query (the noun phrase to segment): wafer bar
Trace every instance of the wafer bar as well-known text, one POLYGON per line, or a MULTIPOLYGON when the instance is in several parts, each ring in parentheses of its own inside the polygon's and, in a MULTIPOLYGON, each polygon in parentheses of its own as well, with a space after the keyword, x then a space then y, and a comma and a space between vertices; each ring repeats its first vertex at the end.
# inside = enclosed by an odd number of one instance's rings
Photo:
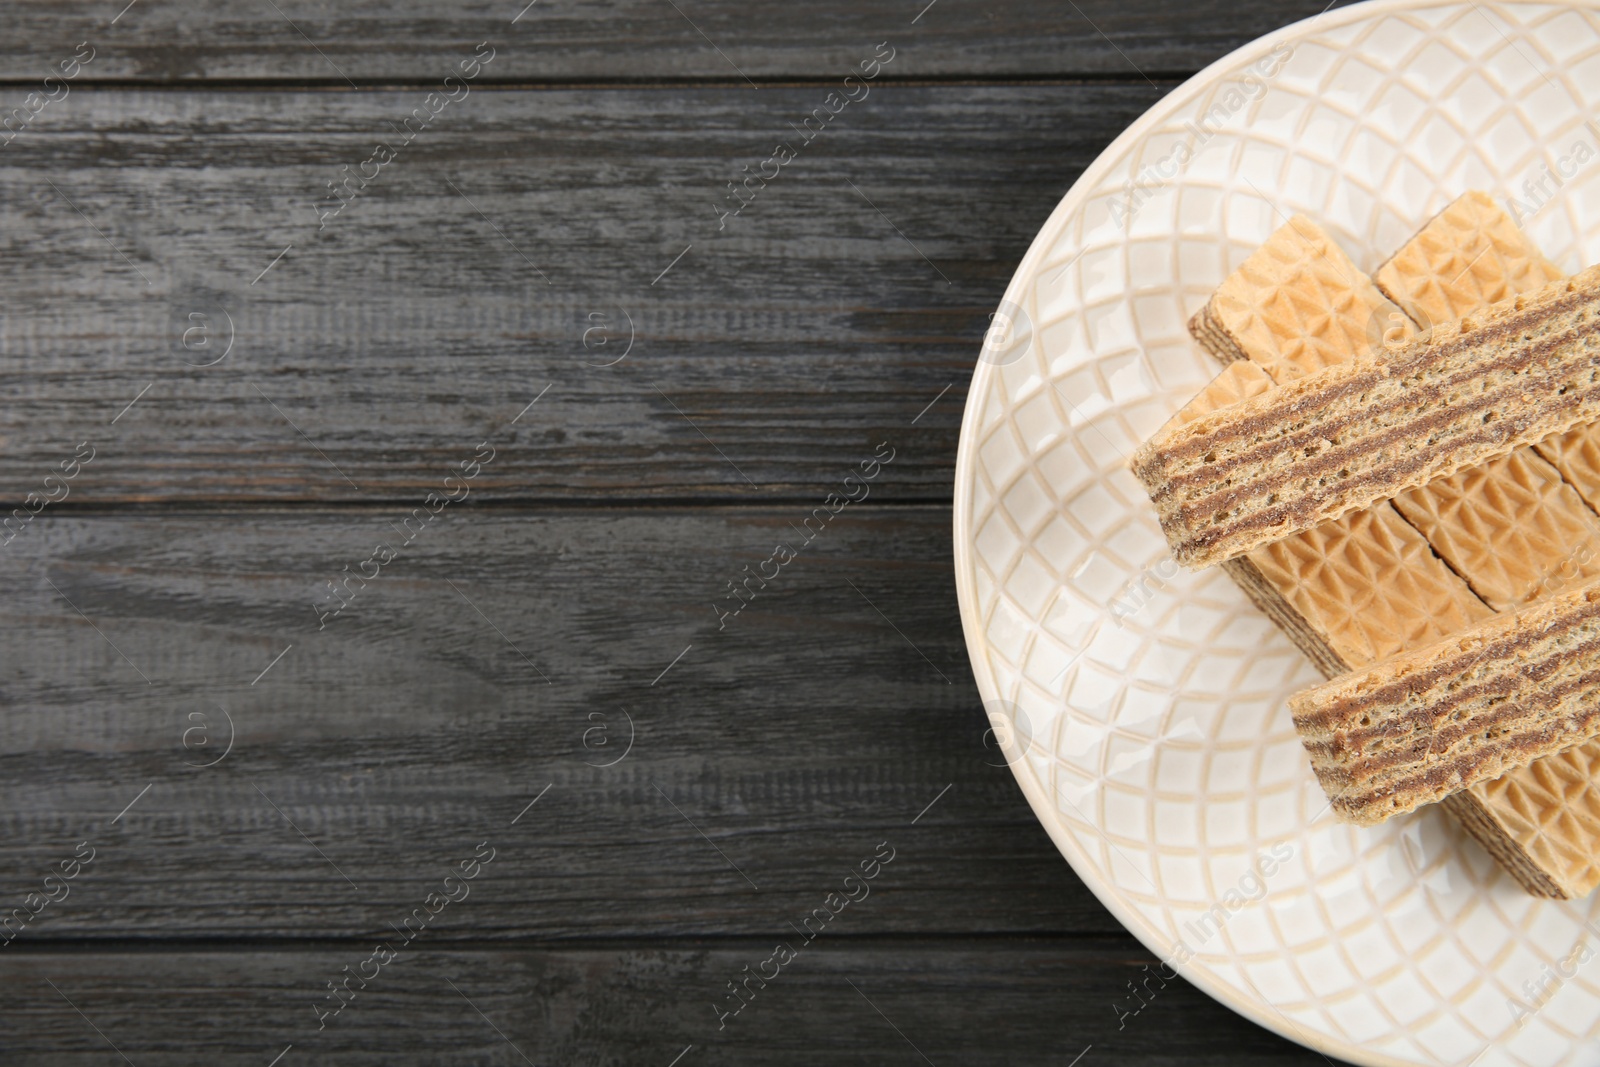
POLYGON ((1600 576, 1600 521, 1557 470, 1530 447, 1397 496, 1392 504, 1491 608, 1499 611, 1521 606, 1582 576, 1600 576))
MULTIPOLYGON (((1594 531, 1595 518, 1578 498, 1594 507, 1600 487, 1600 430, 1589 424, 1489 465, 1514 465, 1513 472, 1464 471, 1400 498, 1395 502, 1486 601, 1499 611, 1600 575, 1600 545, 1594 531)), ((1533 895, 1561 899, 1586 896, 1600 884, 1600 740, 1593 740, 1447 796, 1443 804, 1497 861, 1533 895)), ((1536 249, 1506 212, 1483 192, 1469 192, 1454 200, 1375 273, 1378 287, 1418 323, 1446 321, 1561 278, 1560 270, 1536 249)))
POLYGON ((1289 705, 1318 777, 1337 814, 1356 824, 1372 825, 1600 735, 1600 581, 1479 623, 1465 632, 1293 695, 1289 705))
MULTIPOLYGON (((1379 289, 1419 323, 1449 321, 1507 297, 1537 289, 1562 277, 1560 270, 1534 248, 1510 216, 1484 192, 1470 192, 1457 199, 1375 274, 1379 289)), ((1586 425, 1540 441, 1534 447, 1593 509, 1600 510, 1600 429, 1586 425)))
POLYGON ((1198 394, 1172 417, 1173 422, 1180 425, 1194 420, 1237 401, 1269 392, 1273 385, 1273 379, 1256 364, 1246 361, 1232 362, 1198 394))
POLYGON ((1450 203, 1374 273, 1376 287, 1422 326, 1454 320, 1481 308, 1563 279, 1562 272, 1536 249, 1509 215, 1486 192, 1469 191, 1450 203))
MULTIPOLYGON (((1397 495, 1392 503, 1487 604, 1499 612, 1522 605, 1576 578, 1600 576, 1600 518, 1534 446, 1397 495), (1574 556, 1593 562, 1571 566, 1574 556)), ((1537 251, 1504 211, 1483 192, 1468 192, 1448 205, 1376 272, 1378 287, 1418 323, 1456 320, 1496 303, 1562 280, 1559 270, 1537 251)), ((1597 431, 1582 425, 1569 433, 1586 438, 1597 431)))
MULTIPOLYGON (((1328 677, 1436 639, 1493 614, 1388 503, 1381 503, 1254 550, 1222 565, 1248 595, 1328 677)), ((1383 298, 1330 237, 1306 217, 1298 215, 1272 234, 1226 281, 1189 326, 1199 342, 1227 365, 1217 383, 1247 367, 1284 380, 1371 352, 1382 329, 1404 335, 1409 320, 1397 306, 1383 298)), ((1214 383, 1175 417, 1186 422, 1241 397, 1214 383)))
POLYGON ((1595 780, 1600 773, 1600 740, 1589 740, 1448 796, 1442 803, 1479 842, 1530 894, 1553 899, 1574 899, 1589 895, 1600 883, 1600 793, 1595 780))
POLYGON ((1332 521, 1228 561, 1222 567, 1268 617, 1272 619, 1327 677, 1450 634, 1493 614, 1433 552, 1425 539, 1386 503, 1332 521))
POLYGON ((1575 277, 1499 303, 1468 319, 1434 328, 1427 338, 1405 345, 1383 362, 1369 357, 1338 364, 1177 427, 1169 424, 1135 454, 1134 471, 1150 494, 1177 560, 1199 566, 1215 563, 1476 464, 1600 416, 1600 267, 1575 277))
POLYGON ((1251 360, 1278 382, 1294 380, 1366 353, 1385 330, 1394 329, 1391 340, 1408 341, 1416 336, 1411 320, 1358 269, 1330 236, 1304 215, 1297 215, 1276 231, 1231 274, 1189 323, 1190 333, 1220 361, 1251 360))
MULTIPOLYGON (((1388 504, 1380 504, 1261 548, 1223 565, 1248 594, 1328 676, 1437 639, 1492 613, 1388 504)), ((1557 898, 1584 896, 1600 881, 1600 806, 1592 780, 1600 742, 1589 742, 1453 795, 1444 801, 1454 815, 1531 894, 1557 898)), ((1331 240, 1306 219, 1297 218, 1273 234, 1224 285, 1236 298, 1226 306, 1214 296, 1207 309, 1233 308, 1225 324, 1249 340, 1233 352, 1217 351, 1216 334, 1199 329, 1203 315, 1190 322, 1197 339, 1223 361, 1240 357, 1281 371, 1295 366, 1281 354, 1327 352, 1320 329, 1337 322, 1350 303, 1328 280, 1333 277, 1360 292, 1366 279, 1331 240), (1238 308, 1276 308, 1271 317, 1238 308)), ((1379 288, 1409 315, 1422 322, 1451 320, 1484 304, 1561 277, 1503 212, 1481 193, 1469 193, 1448 206, 1378 271, 1379 288)), ((1348 321, 1333 334, 1352 357, 1376 342, 1405 336, 1385 307, 1363 337, 1348 321)), ((1474 505, 1460 525, 1489 521, 1499 529, 1530 519, 1542 526, 1538 498, 1499 519, 1474 505)), ((1183 409, 1184 422, 1240 397, 1214 385, 1183 409)), ((1564 561, 1551 569, 1558 582, 1581 574, 1581 562, 1564 561)), ((1553 542, 1520 540, 1508 550, 1534 545, 1559 552, 1553 542)), ((1559 510, 1571 511, 1563 492, 1554 498, 1559 510)), ((1246 364, 1229 362, 1224 377, 1246 364)))

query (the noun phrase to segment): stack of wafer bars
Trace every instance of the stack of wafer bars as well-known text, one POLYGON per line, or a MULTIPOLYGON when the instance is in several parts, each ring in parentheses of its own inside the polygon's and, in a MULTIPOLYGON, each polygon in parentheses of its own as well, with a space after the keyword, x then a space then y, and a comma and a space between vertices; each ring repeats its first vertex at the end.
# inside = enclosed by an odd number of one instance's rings
POLYGON ((1291 700, 1296 722, 1333 809, 1347 821, 1368 825, 1438 801, 1532 894, 1559 900, 1587 895, 1600 883, 1600 451, 1600 427, 1584 396, 1600 372, 1600 271, 1566 280, 1486 194, 1468 193, 1451 204, 1369 278, 1314 223, 1297 216, 1247 259, 1189 324, 1195 339, 1226 365, 1222 373, 1147 444, 1134 461, 1181 561, 1219 563, 1331 681, 1291 700), (1549 367, 1573 376, 1538 392, 1549 367))

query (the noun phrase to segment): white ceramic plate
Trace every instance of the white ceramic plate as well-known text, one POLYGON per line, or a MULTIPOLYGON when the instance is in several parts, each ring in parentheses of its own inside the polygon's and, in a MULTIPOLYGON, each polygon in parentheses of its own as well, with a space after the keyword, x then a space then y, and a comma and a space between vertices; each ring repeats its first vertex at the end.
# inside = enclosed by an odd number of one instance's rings
MULTIPOLYGON (((1231 271, 1288 216, 1301 211, 1322 225, 1369 272, 1459 192, 1481 187, 1513 208, 1542 249, 1567 271, 1600 260, 1600 136, 1584 124, 1600 111, 1600 10, 1593 5, 1381 2, 1335 10, 1261 39, 1202 72, 1153 108, 1110 146, 1061 201, 1018 269, 985 344, 964 415, 955 496, 956 566, 963 621, 976 678, 998 733, 1014 735, 1013 769, 1034 810, 1076 872, 1142 942, 1212 996, 1262 1025, 1329 1054, 1364 1064, 1600 1064, 1600 899, 1558 904, 1531 899, 1436 807, 1368 830, 1334 822, 1284 706, 1288 693, 1318 680, 1315 670, 1222 573, 1181 573, 1170 562, 1149 501, 1128 471, 1127 456, 1219 369, 1189 338, 1184 323, 1231 271)), ((1140 998, 1120 990, 1122 1026, 1161 1025, 1159 981, 1140 998)))

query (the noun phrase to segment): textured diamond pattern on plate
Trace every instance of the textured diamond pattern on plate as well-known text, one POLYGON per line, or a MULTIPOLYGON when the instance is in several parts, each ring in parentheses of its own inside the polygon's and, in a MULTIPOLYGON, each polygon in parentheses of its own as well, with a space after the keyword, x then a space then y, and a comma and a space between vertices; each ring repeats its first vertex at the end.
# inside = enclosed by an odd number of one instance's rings
POLYGON ((1529 448, 1396 497, 1394 507, 1419 531, 1487 604, 1504 611, 1551 593, 1568 583, 1600 575, 1600 521, 1555 468, 1529 448))
MULTIPOLYGON (((1149 505, 1126 472, 1126 456, 1216 375, 1215 363, 1188 340, 1186 322, 1246 257, 1296 213, 1315 219, 1362 269, 1372 270, 1463 190, 1482 188, 1504 203, 1590 133, 1585 125, 1600 109, 1600 11, 1551 4, 1380 3, 1340 8, 1243 51, 1159 103, 1083 176, 1040 232, 1005 297, 1028 315, 1033 334, 1015 362, 977 366, 957 472, 957 581, 975 676, 984 699, 1013 701, 1028 718, 1033 744, 1011 770, 1058 847, 1133 933, 1209 993, 1267 1027, 1347 1061, 1374 1064, 1586 1064, 1600 1043, 1600 968, 1583 966, 1541 1007, 1523 990, 1596 939, 1600 900, 1533 900, 1441 811, 1428 810, 1369 831, 1336 824, 1284 711, 1286 695, 1315 681, 1318 673, 1226 576, 1175 572, 1149 505), (1010 490, 1027 476, 1042 481, 1055 514, 1039 523, 1009 512, 1010 490), (1047 563, 1060 582, 1042 601, 1018 587, 1023 559, 1047 563), (1106 596, 1075 591, 1076 567, 1112 586, 1106 596), (1220 906, 1227 922, 1193 933, 1220 906), (1539 1008, 1522 1026, 1508 1006, 1539 1008)), ((1564 272, 1600 260, 1600 167, 1591 162, 1522 225, 1564 272)))
POLYGON ((1401 314, 1355 266, 1333 240, 1305 216, 1297 216, 1280 228, 1221 285, 1204 311, 1205 323, 1226 336, 1238 353, 1261 365, 1279 383, 1314 372, 1369 350, 1374 324, 1394 324, 1406 339, 1414 334, 1401 314))

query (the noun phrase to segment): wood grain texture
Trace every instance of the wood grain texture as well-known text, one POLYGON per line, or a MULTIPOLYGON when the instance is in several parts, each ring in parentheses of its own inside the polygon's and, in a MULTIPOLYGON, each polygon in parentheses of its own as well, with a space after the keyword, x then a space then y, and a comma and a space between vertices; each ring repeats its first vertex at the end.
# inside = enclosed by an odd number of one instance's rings
POLYGON ((1118 928, 1048 843, 994 745, 968 672, 949 571, 949 517, 943 509, 868 506, 843 510, 808 547, 795 534, 807 511, 641 509, 547 513, 448 508, 407 547, 384 509, 42 517, 6 549, 0 570, 3 724, 0 728, 0 902, 11 908, 82 839, 103 852, 66 901, 42 914, 21 938, 370 935, 403 916, 448 867, 484 839, 502 852, 463 936, 555 937, 779 932, 886 839, 902 856, 855 933, 1114 931, 1118 928), (729 581, 768 558, 778 540, 802 550, 722 631, 713 605, 729 581), (401 551, 319 631, 324 582, 367 560, 378 541, 401 551))
POLYGON ((1082 166, 1158 95, 1149 86, 879 88, 837 118, 739 217, 718 221, 727 180, 761 161, 822 96, 813 89, 475 92, 445 112, 320 232, 316 200, 419 100, 411 93, 130 93, 73 95, 0 156, 0 281, 9 295, 0 338, 0 498, 16 506, 83 440, 99 449, 66 502, 406 500, 419 497, 483 439, 504 447, 475 488, 480 499, 809 499, 887 439, 902 451, 884 498, 946 499, 965 388, 988 317, 1034 233, 1082 166), (212 325, 211 348, 179 343, 196 323, 212 325), (518 422, 517 414, 548 385, 550 392, 518 422))
POLYGON ((964 391, 988 316, 1040 224, 1102 146, 1190 72, 1318 4, 1067 4, 764 5, 726 0, 511 3, 67 2, 12 5, 0 48, 0 116, 85 40, 96 50, 71 89, 0 151, 0 503, 20 506, 89 441, 95 457, 0 555, 0 917, 87 840, 96 859, 0 953, 0 1062, 17 1065, 695 1063, 1322 1063, 1175 981, 1134 1018, 1117 1015, 1154 962, 1089 893, 1046 838, 992 742, 967 667, 950 575, 949 491, 964 391), (720 1032, 712 1002, 885 841, 895 860, 767 992, 720 1032), (484 841, 496 856, 383 979, 319 1034, 312 1005, 484 841), (317 207, 481 40, 498 49, 468 98, 448 106, 323 230, 317 207), (882 41, 896 49, 867 99, 851 105, 733 219, 727 195, 882 41), (885 441, 895 460, 722 631, 714 602, 803 523, 885 441), (361 567, 485 440, 495 458, 320 631, 328 580, 361 567))
POLYGON ((1155 960, 1123 939, 1025 940, 862 940, 825 932, 805 946, 765 991, 752 981, 753 999, 721 1029, 715 1005, 727 984, 774 955, 772 939, 540 948, 412 949, 392 962, 319 1033, 314 1005, 328 996, 325 983, 369 957, 370 944, 315 945, 296 951, 234 949, 224 952, 9 954, 0 957, 7 994, 7 1025, 0 1033, 0 1053, 11 1066, 85 1067, 119 1062, 113 1044, 137 1065, 266 1064, 292 1044, 281 1065, 398 1065, 645 1064, 649 1065, 992 1064, 1326 1065, 1331 1062, 1234 1016, 1178 978, 1161 987, 1155 960), (1134 1004, 1127 983, 1148 981, 1149 1003, 1136 1015, 1120 1020, 1114 1003, 1134 1004))
POLYGON ((1180 9, 1156 0, 1121 3, 1099 0, 1056 6, 1020 3, 853 3, 843 0, 807 5, 753 4, 745 0, 692 0, 675 6, 653 0, 583 0, 573 3, 474 0, 446 5, 415 0, 314 3, 306 0, 139 3, 118 17, 122 3, 15 4, 0 53, 0 76, 25 81, 44 76, 48 65, 89 39, 97 53, 79 78, 174 82, 243 79, 341 85, 442 78, 454 56, 489 38, 503 47, 506 61, 493 77, 524 81, 673 79, 762 80, 844 76, 875 43, 889 38, 907 49, 900 77, 1052 77, 1093 74, 1132 79, 1193 71, 1285 22, 1318 15, 1322 3, 1206 0, 1180 9))

